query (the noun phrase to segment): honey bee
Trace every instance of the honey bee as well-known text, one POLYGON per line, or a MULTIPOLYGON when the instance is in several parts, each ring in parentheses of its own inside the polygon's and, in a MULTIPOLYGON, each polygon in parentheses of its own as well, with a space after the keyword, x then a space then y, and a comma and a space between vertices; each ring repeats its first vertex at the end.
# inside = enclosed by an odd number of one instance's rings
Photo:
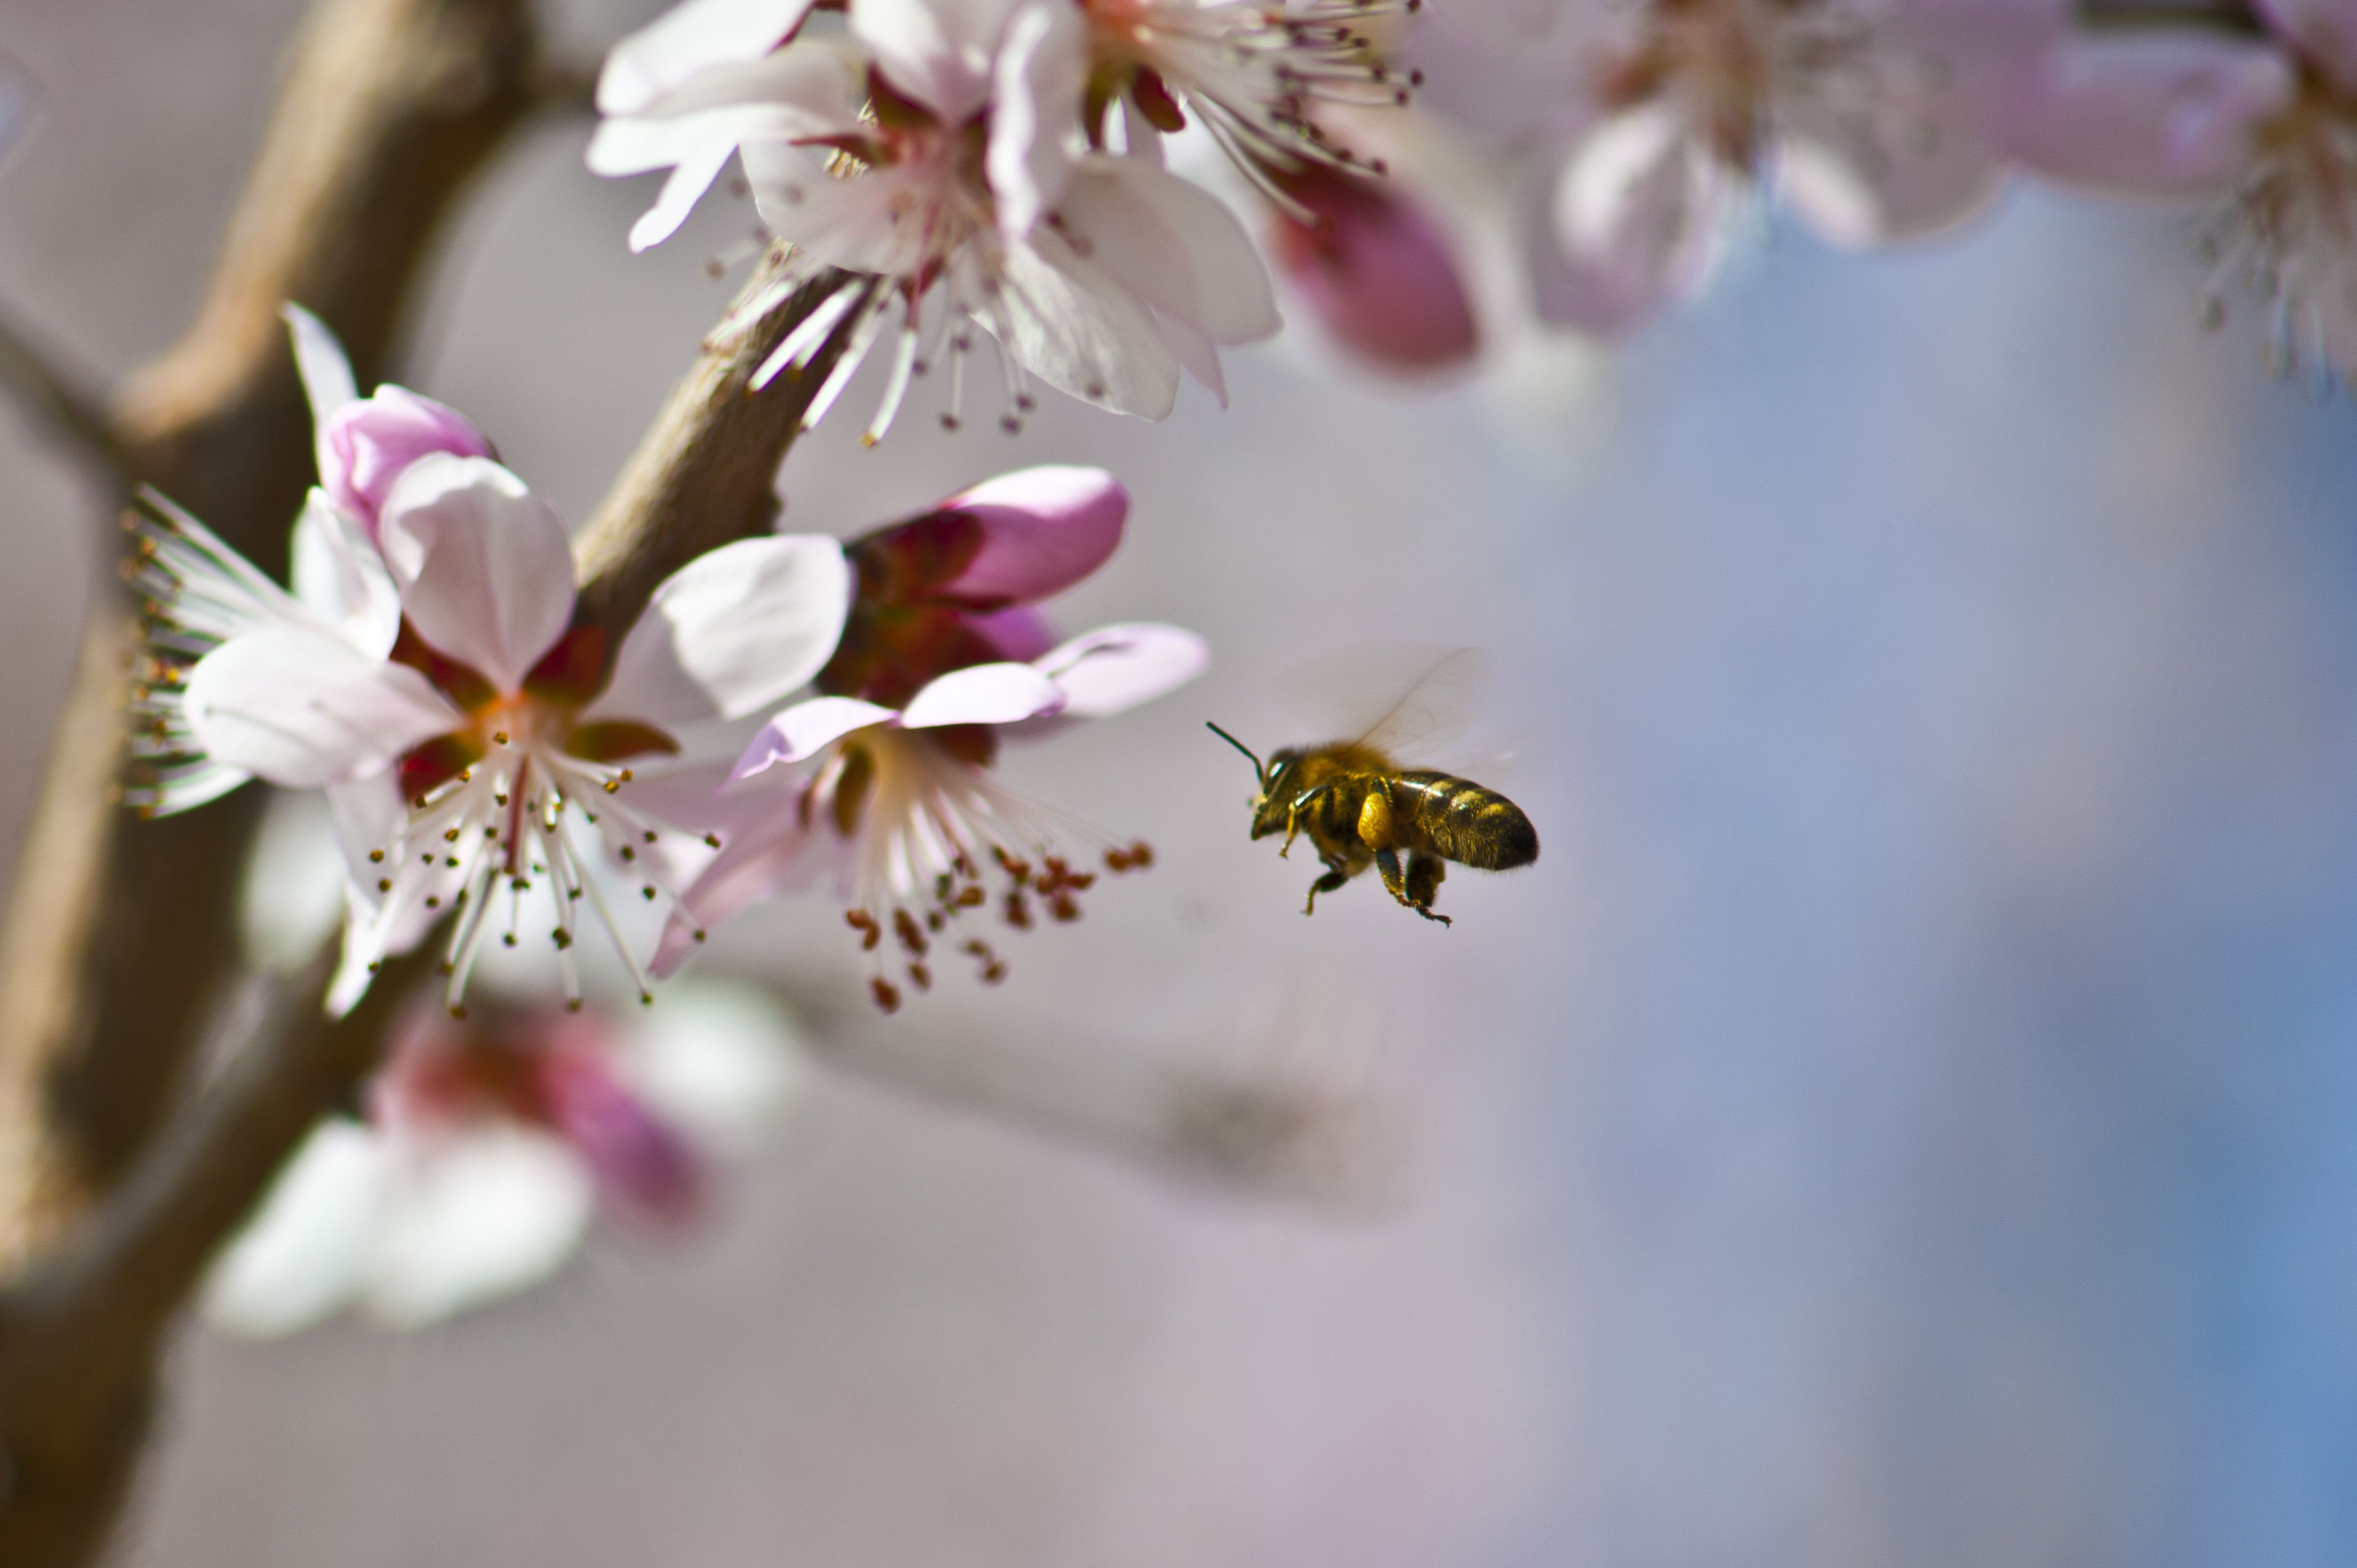
POLYGON ((1431 908, 1449 861, 1484 870, 1509 870, 1534 863, 1540 851, 1536 832, 1527 816, 1506 797, 1472 781, 1436 769, 1401 768, 1393 753, 1431 736, 1449 721, 1440 712, 1458 689, 1479 679, 1480 657, 1466 650, 1426 660, 1419 678, 1354 739, 1276 750, 1266 762, 1215 723, 1206 725, 1253 761, 1260 782, 1250 833, 1254 841, 1283 832, 1282 857, 1298 835, 1307 834, 1326 869, 1310 886, 1304 914, 1313 913, 1317 895, 1334 892, 1372 865, 1394 901, 1446 926, 1451 920, 1431 908))

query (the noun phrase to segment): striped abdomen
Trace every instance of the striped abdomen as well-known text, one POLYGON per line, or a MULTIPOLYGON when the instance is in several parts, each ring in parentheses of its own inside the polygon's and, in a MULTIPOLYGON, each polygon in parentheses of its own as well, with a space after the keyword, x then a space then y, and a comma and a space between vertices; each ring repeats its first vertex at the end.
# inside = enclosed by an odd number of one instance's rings
POLYGON ((1435 770, 1416 768, 1392 776, 1395 834, 1405 847, 1425 847, 1447 859, 1480 869, 1504 870, 1529 865, 1536 860, 1540 849, 1534 828, 1523 812, 1505 797, 1469 780, 1435 770))

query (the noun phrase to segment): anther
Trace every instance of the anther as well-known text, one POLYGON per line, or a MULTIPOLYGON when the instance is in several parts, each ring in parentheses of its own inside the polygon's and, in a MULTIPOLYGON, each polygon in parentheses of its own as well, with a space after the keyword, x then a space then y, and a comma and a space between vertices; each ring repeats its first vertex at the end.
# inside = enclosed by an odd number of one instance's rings
POLYGON ((371 862, 380 864, 383 861, 385 857, 383 849, 371 849, 369 855, 371 862))
POLYGON ((493 735, 494 743, 502 746, 509 744, 509 735, 503 731, 495 731, 493 735))
POLYGON ((380 892, 389 892, 393 885, 390 878, 379 878, 378 886, 380 892))
POLYGON ((716 832, 707 832, 704 837, 704 842, 707 846, 716 850, 721 847, 721 840, 716 832))
POLYGON ((652 885, 643 886, 641 890, 643 898, 651 902, 657 897, 657 890, 652 885))
POLYGON ((900 1004, 900 995, 897 988, 880 977, 871 979, 871 992, 877 1005, 888 1015, 896 1012, 900 1004))

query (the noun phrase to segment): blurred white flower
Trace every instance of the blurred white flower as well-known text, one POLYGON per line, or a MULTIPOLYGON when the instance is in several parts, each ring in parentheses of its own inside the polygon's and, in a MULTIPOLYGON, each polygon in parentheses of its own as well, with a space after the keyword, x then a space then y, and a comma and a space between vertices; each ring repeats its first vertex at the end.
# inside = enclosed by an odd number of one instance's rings
POLYGON ((2263 300, 2266 347, 2275 369, 2328 377, 2357 371, 2357 13, 2336 0, 2262 0, 2255 8, 2259 36, 2187 27, 2089 30, 2066 7, 2048 6, 2049 46, 2009 104, 2005 128, 2014 156, 2042 174, 2095 188, 2136 195, 2206 198, 2215 203, 2204 244, 2213 264, 2204 298, 2212 320, 2223 319, 2230 287, 2247 286, 2263 300))
POLYGON ((1480 113, 1486 58, 1502 79, 1534 75, 1555 84, 1539 113, 1512 134, 1556 151, 1537 160, 1524 202, 1523 225, 1537 301, 1548 318, 1607 334, 1629 330, 1707 276, 1730 219, 1759 194, 1771 189, 1825 240, 1867 246, 1936 231, 1980 211, 2000 188, 2004 166, 1988 124, 1990 103, 2026 55, 2031 30, 2005 5, 1964 0, 1652 0, 1626 7, 1587 0, 1471 0, 1454 18, 1490 49, 1459 56, 1453 81, 1434 63, 1436 97, 1454 112, 1480 113))
POLYGON ((666 1227, 690 1220, 707 1202, 715 1156, 741 1154, 800 1089, 805 1069, 793 1023, 763 993, 720 983, 683 982, 623 1027, 603 1015, 545 1007, 490 1009, 462 1024, 429 1007, 414 1011, 396 1032, 386 1067, 369 1088, 367 1118, 328 1117, 292 1157, 251 1220, 214 1261, 199 1298, 206 1320, 242 1337, 270 1337, 298 1331, 356 1304, 385 1326, 412 1328, 525 1290, 555 1273, 577 1249, 600 1205, 666 1227))

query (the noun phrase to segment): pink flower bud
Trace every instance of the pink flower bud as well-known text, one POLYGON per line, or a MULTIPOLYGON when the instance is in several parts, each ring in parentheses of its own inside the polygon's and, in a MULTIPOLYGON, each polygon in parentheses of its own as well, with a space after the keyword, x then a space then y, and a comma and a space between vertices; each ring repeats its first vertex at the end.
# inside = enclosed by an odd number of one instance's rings
POLYGON ((436 453, 489 457, 497 456, 489 441, 463 416, 445 405, 393 384, 385 384, 371 397, 343 404, 318 426, 316 444, 320 482, 332 504, 360 521, 374 538, 382 505, 403 472, 419 458, 436 453))
POLYGON ((1354 178, 1319 167, 1286 178, 1286 192, 1317 218, 1314 224, 1280 215, 1271 248, 1279 268, 1336 340, 1381 369, 1407 373, 1430 372, 1470 360, 1479 347, 1473 308, 1450 248, 1436 225, 1385 180, 1354 178))

